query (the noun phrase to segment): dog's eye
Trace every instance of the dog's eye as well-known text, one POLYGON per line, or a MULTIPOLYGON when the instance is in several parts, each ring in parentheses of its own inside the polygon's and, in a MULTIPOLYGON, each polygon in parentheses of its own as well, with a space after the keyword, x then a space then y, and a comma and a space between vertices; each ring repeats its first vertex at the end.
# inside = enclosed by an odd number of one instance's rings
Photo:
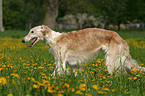
POLYGON ((34 31, 31 31, 31 33, 34 33, 34 31))

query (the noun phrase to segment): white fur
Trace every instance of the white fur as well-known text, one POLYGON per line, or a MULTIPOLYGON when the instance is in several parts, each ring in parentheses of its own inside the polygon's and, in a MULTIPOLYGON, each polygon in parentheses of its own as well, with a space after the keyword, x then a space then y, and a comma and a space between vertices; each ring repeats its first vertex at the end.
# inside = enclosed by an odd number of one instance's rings
MULTIPOLYGON (((74 73, 76 69, 79 68, 79 70, 82 70, 81 64, 85 62, 87 62, 91 60, 95 57, 96 57, 100 49, 102 49, 104 50, 106 54, 105 59, 106 57, 106 64, 108 71, 108 72, 112 74, 114 71, 123 68, 128 69, 130 70, 133 65, 135 69, 137 68, 141 68, 141 67, 136 65, 132 59, 129 59, 129 57, 131 58, 130 54, 129 53, 129 48, 127 44, 118 34, 114 32, 101 29, 88 29, 83 30, 79 31, 73 31, 70 33, 62 33, 56 32, 50 29, 45 26, 38 26, 36 27, 31 29, 27 36, 22 40, 25 40, 27 42, 31 39, 35 37, 37 37, 39 42, 39 40, 44 40, 46 44, 50 45, 50 47, 51 47, 49 51, 52 53, 55 58, 56 69, 54 71, 52 75, 53 75, 54 77, 57 70, 58 74, 63 74, 65 71, 69 73, 69 72, 66 67, 66 63, 70 64, 68 65, 73 69, 74 73), (94 31, 95 30, 95 32, 99 31, 99 33, 93 33, 94 31), (41 34, 45 31, 45 35, 41 34), (33 34, 30 32, 34 31, 34 33, 33 34), (89 34, 85 35, 85 32, 89 34), (75 35, 74 34, 79 37, 74 37, 75 35), (94 47, 95 44, 99 44, 95 46, 94 47), (82 40, 81 42, 80 40, 81 38, 82 40), (86 40, 87 41, 82 41, 84 40, 86 40), (93 31, 92 33, 90 32, 93 31), (71 39, 74 38, 76 39, 71 39), (72 48, 75 47, 77 48, 72 48)), ((143 72, 145 68, 142 68, 143 72)))

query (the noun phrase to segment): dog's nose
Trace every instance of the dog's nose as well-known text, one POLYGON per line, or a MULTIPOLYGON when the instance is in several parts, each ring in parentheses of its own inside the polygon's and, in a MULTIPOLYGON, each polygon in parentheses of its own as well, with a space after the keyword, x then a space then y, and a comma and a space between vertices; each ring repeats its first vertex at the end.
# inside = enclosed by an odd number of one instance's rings
POLYGON ((23 38, 22 43, 25 43, 25 40, 23 38))

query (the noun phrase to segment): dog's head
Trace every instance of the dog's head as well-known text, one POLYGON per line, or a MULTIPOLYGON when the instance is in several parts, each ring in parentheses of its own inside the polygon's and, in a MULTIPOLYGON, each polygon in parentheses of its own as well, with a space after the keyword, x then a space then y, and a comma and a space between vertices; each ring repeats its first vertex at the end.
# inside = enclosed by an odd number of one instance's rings
POLYGON ((34 44, 40 40, 44 40, 44 37, 45 35, 50 33, 51 32, 51 28, 50 30, 47 26, 41 25, 43 26, 37 26, 31 29, 27 35, 27 36, 24 37, 22 41, 24 43, 25 43, 31 40, 32 38, 33 40, 31 42, 28 46, 28 47, 32 47, 34 44))

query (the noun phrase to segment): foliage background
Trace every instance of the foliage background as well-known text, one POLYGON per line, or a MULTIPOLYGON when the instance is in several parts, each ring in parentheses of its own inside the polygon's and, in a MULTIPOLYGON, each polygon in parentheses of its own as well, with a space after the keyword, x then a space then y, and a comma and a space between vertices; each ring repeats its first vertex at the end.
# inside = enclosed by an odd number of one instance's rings
POLYGON ((45 15, 47 10, 47 7, 50 6, 49 1, 53 2, 56 1, 58 2, 58 9, 57 8, 51 11, 58 10, 58 15, 56 19, 57 22, 58 18, 62 17, 69 14, 73 14, 74 15, 80 13, 87 13, 87 14, 95 16, 95 17, 102 16, 104 21, 105 27, 106 28, 107 28, 109 24, 117 25, 118 26, 122 23, 126 24, 128 20, 129 21, 132 22, 135 20, 140 23, 144 23, 145 21, 145 17, 144 19, 145 14, 145 10, 144 12, 145 6, 145 1, 143 0, 98 0, 53 0, 3 0, 3 9, 4 25, 5 29, 28 29, 34 26, 38 25, 43 24, 45 15))

